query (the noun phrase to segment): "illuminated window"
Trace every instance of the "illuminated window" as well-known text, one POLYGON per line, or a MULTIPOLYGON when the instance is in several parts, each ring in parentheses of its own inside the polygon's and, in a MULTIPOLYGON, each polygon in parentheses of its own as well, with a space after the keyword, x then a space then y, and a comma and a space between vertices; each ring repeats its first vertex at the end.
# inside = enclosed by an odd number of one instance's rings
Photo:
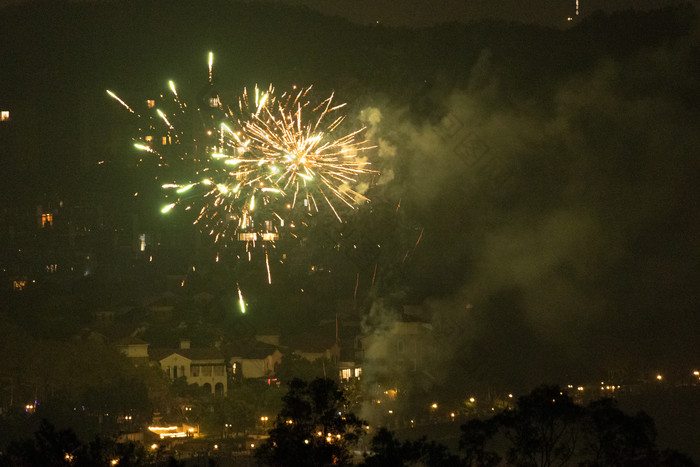
POLYGON ((214 97, 210 97, 209 100, 209 106, 213 108, 214 107, 218 107, 219 105, 219 100, 218 96, 214 97))
POLYGON ((256 241, 257 237, 256 233, 252 232, 239 232, 238 235, 238 240, 241 241, 256 241))
POLYGON ((236 375, 237 373, 237 364, 235 361, 232 366, 232 374, 236 375))
POLYGON ((52 226, 53 220, 53 215, 50 213, 45 213, 47 214, 42 214, 42 227, 48 227, 52 226))
POLYGON ((153 141, 153 137, 152 135, 148 135, 144 137, 146 142, 150 142, 153 141))
POLYGON ((341 371, 341 379, 348 380, 346 379, 350 379, 351 375, 351 370, 349 369, 344 369, 342 370, 341 371))
POLYGON ((2 111, 0 111, 0 121, 9 121, 10 119, 10 111, 4 110, 2 111))
POLYGON ((153 108, 155 105, 155 100, 151 99, 147 99, 146 102, 148 108, 153 108))
POLYGON ((146 234, 140 234, 139 237, 139 250, 142 252, 144 252, 146 248, 146 234))
POLYGON ((162 145, 166 145, 170 144, 171 140, 170 136, 168 135, 162 137, 162 145))
POLYGON ((360 368, 355 368, 354 371, 354 375, 355 377, 359 377, 361 375, 362 369, 360 368))

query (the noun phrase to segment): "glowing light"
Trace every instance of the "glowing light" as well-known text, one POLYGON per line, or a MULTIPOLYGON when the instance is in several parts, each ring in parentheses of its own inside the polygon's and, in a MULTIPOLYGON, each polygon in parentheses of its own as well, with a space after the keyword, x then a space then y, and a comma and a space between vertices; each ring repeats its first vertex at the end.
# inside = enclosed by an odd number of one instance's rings
POLYGON ((130 112, 133 114, 134 113, 135 113, 123 100, 119 98, 116 94, 109 90, 106 90, 107 94, 109 95, 116 100, 130 112))
POLYGON ((174 129, 174 128, 167 118, 165 114, 159 109, 157 109, 157 113, 168 126, 170 129, 174 129))
POLYGON ((242 293, 239 285, 237 284, 238 289, 239 303, 240 310, 242 314, 245 314, 246 312, 245 304, 242 293))
POLYGON ((143 145, 139 143, 134 143, 134 147, 140 150, 146 151, 149 152, 153 152, 153 151, 149 146, 143 145))
POLYGON ((175 203, 172 203, 167 205, 161 209, 161 213, 166 213, 173 209, 175 207, 175 203))
POLYGON ((178 193, 182 193, 187 191, 191 189, 194 185, 195 184, 191 184, 180 187, 175 191, 178 193))
MULTIPOLYGON (((181 438, 187 436, 187 432, 179 427, 175 426, 162 427, 156 426, 149 426, 148 430, 158 435, 161 439, 168 438, 181 438)), ((155 444, 150 448, 155 449, 153 446, 158 447, 155 444)))

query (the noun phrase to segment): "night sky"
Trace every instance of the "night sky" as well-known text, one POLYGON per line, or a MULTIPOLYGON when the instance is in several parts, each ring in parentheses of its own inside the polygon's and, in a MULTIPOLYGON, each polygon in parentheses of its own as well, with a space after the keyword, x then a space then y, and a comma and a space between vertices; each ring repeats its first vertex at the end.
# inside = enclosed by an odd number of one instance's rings
POLYGON ((110 121, 119 110, 104 95, 104 88, 139 96, 176 77, 192 88, 205 79, 205 53, 213 49, 217 57, 216 82, 226 91, 256 82, 316 83, 346 99, 352 123, 367 125, 367 135, 378 147, 370 157, 382 175, 367 194, 374 200, 349 219, 354 236, 367 246, 366 257, 350 257, 347 277, 355 278, 355 266, 366 280, 374 264, 380 264, 375 295, 368 294, 364 303, 375 318, 390 313, 395 302, 431 310, 434 328, 445 335, 432 357, 446 365, 435 365, 435 382, 444 383, 456 373, 470 383, 519 384, 523 388, 547 380, 591 377, 611 369, 689 368, 699 363, 697 333, 700 325, 699 121, 700 71, 697 10, 694 7, 650 13, 651 8, 680 2, 581 2, 582 16, 575 23, 565 19, 574 14, 574 1, 394 1, 283 2, 292 5, 212 2, 209 8, 172 2, 172 9, 159 2, 79 2, 56 6, 44 17, 17 2, 0 2, 0 28, 12 37, 1 45, 0 106, 16 108, 24 142, 0 149, 8 180, 3 188, 3 209, 23 202, 33 205, 42 192, 77 199, 95 195, 90 190, 114 190, 98 202, 125 207, 127 176, 117 160, 95 168, 102 155, 80 154, 81 127, 99 136, 109 135, 110 121), (388 252, 370 252, 373 244, 386 242, 388 252), (429 29, 385 28, 388 26, 431 26, 429 29), (607 13, 590 13, 605 3, 607 13), (321 13, 333 14, 352 20, 325 17, 321 13), (302 2, 318 11, 293 6, 302 2), (444 21, 474 22, 436 25, 444 21), (620 12, 634 5, 639 11, 620 12))
MULTIPOLYGON (((337 15, 362 24, 380 23, 389 26, 404 26, 419 27, 454 21, 464 22, 489 18, 553 26, 566 26, 568 17, 575 17, 575 0, 535 0, 531 1, 513 0, 440 0, 436 1, 414 0, 405 0, 398 2, 391 0, 342 0, 336 1, 314 0, 278 0, 279 2, 294 5, 302 4, 329 15, 337 15)), ((679 0, 580 0, 579 5, 579 15, 585 16, 597 11, 604 11, 608 12, 631 9, 643 10, 681 4, 679 0)))

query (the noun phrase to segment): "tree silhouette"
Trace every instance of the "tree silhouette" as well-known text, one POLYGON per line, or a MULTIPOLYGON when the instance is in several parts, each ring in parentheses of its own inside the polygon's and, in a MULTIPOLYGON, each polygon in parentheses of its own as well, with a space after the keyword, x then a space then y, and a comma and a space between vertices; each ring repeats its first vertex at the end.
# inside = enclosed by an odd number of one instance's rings
POLYGON ((256 456, 263 465, 276 466, 321 466, 331 464, 344 464, 350 462, 350 447, 355 444, 362 432, 362 422, 350 413, 345 413, 345 397, 334 380, 317 378, 309 383, 295 378, 289 385, 289 391, 283 398, 283 407, 278 416, 275 425, 269 432, 270 438, 256 451, 256 456))
POLYGON ((465 462, 468 467, 485 467, 498 465, 502 458, 495 452, 487 450, 486 445, 489 440, 496 434, 498 427, 496 420, 485 420, 473 419, 461 426, 462 433, 459 445, 461 450, 466 453, 465 462))
POLYGON ((659 451, 656 445, 656 433, 653 420, 643 412, 633 415, 624 414, 612 399, 595 400, 586 406, 577 405, 566 393, 556 386, 543 385, 533 390, 530 394, 520 397, 514 409, 502 412, 486 420, 472 420, 461 426, 460 448, 466 453, 466 466, 481 467, 501 465, 501 453, 509 466, 528 467, 544 467, 574 465, 581 467, 614 467, 690 466, 695 465, 687 456, 672 450, 659 451))
MULTIPOLYGON (((0 466, 25 467, 53 467, 64 466, 87 467, 109 467, 115 460, 119 466, 138 466, 153 465, 143 446, 132 443, 118 443, 112 438, 95 438, 91 443, 82 443, 71 428, 59 430, 44 418, 34 435, 34 439, 9 444, 6 454, 0 455, 0 466)), ((171 457, 169 465, 179 465, 171 457)))
POLYGON ((400 441, 396 439, 394 434, 385 428, 381 428, 371 441, 370 446, 371 454, 365 459, 364 466, 369 467, 392 467, 415 466, 438 467, 448 467, 459 465, 459 458, 451 454, 445 446, 433 441, 428 442, 425 438, 414 440, 400 441))
POLYGON ((552 466, 565 465, 574 455, 581 436, 581 420, 583 413, 582 408, 556 386, 540 386, 526 396, 521 397, 518 401, 516 410, 503 412, 496 417, 506 439, 511 443, 506 455, 508 462, 514 465, 523 465, 552 466))

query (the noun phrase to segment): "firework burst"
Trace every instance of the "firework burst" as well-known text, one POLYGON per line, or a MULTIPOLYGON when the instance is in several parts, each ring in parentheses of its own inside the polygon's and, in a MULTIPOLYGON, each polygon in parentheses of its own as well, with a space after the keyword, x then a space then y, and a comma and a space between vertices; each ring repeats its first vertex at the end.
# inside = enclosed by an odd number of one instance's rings
MULTIPOLYGON (((273 86, 263 91, 256 86, 250 95, 245 89, 234 107, 224 106, 212 85, 213 54, 209 54, 209 87, 192 106, 181 99, 173 82, 169 82, 171 99, 163 97, 163 104, 171 110, 163 110, 150 105, 147 124, 141 125, 142 134, 134 140, 134 147, 151 154, 166 173, 159 176, 169 202, 161 211, 165 213, 179 206, 195 213, 193 222, 204 232, 212 236, 215 242, 236 240, 246 242, 247 251, 258 242, 273 242, 278 239, 281 229, 293 229, 295 216, 314 214, 319 211, 319 205, 326 205, 340 222, 342 209, 353 209, 360 203, 369 201, 357 188, 361 178, 375 173, 360 155, 372 147, 360 136, 365 128, 349 131, 343 130, 345 104, 335 104, 333 95, 315 104, 311 97, 311 87, 295 90, 276 96, 273 86)), ((136 113, 112 91, 106 92, 130 112, 136 113)))

